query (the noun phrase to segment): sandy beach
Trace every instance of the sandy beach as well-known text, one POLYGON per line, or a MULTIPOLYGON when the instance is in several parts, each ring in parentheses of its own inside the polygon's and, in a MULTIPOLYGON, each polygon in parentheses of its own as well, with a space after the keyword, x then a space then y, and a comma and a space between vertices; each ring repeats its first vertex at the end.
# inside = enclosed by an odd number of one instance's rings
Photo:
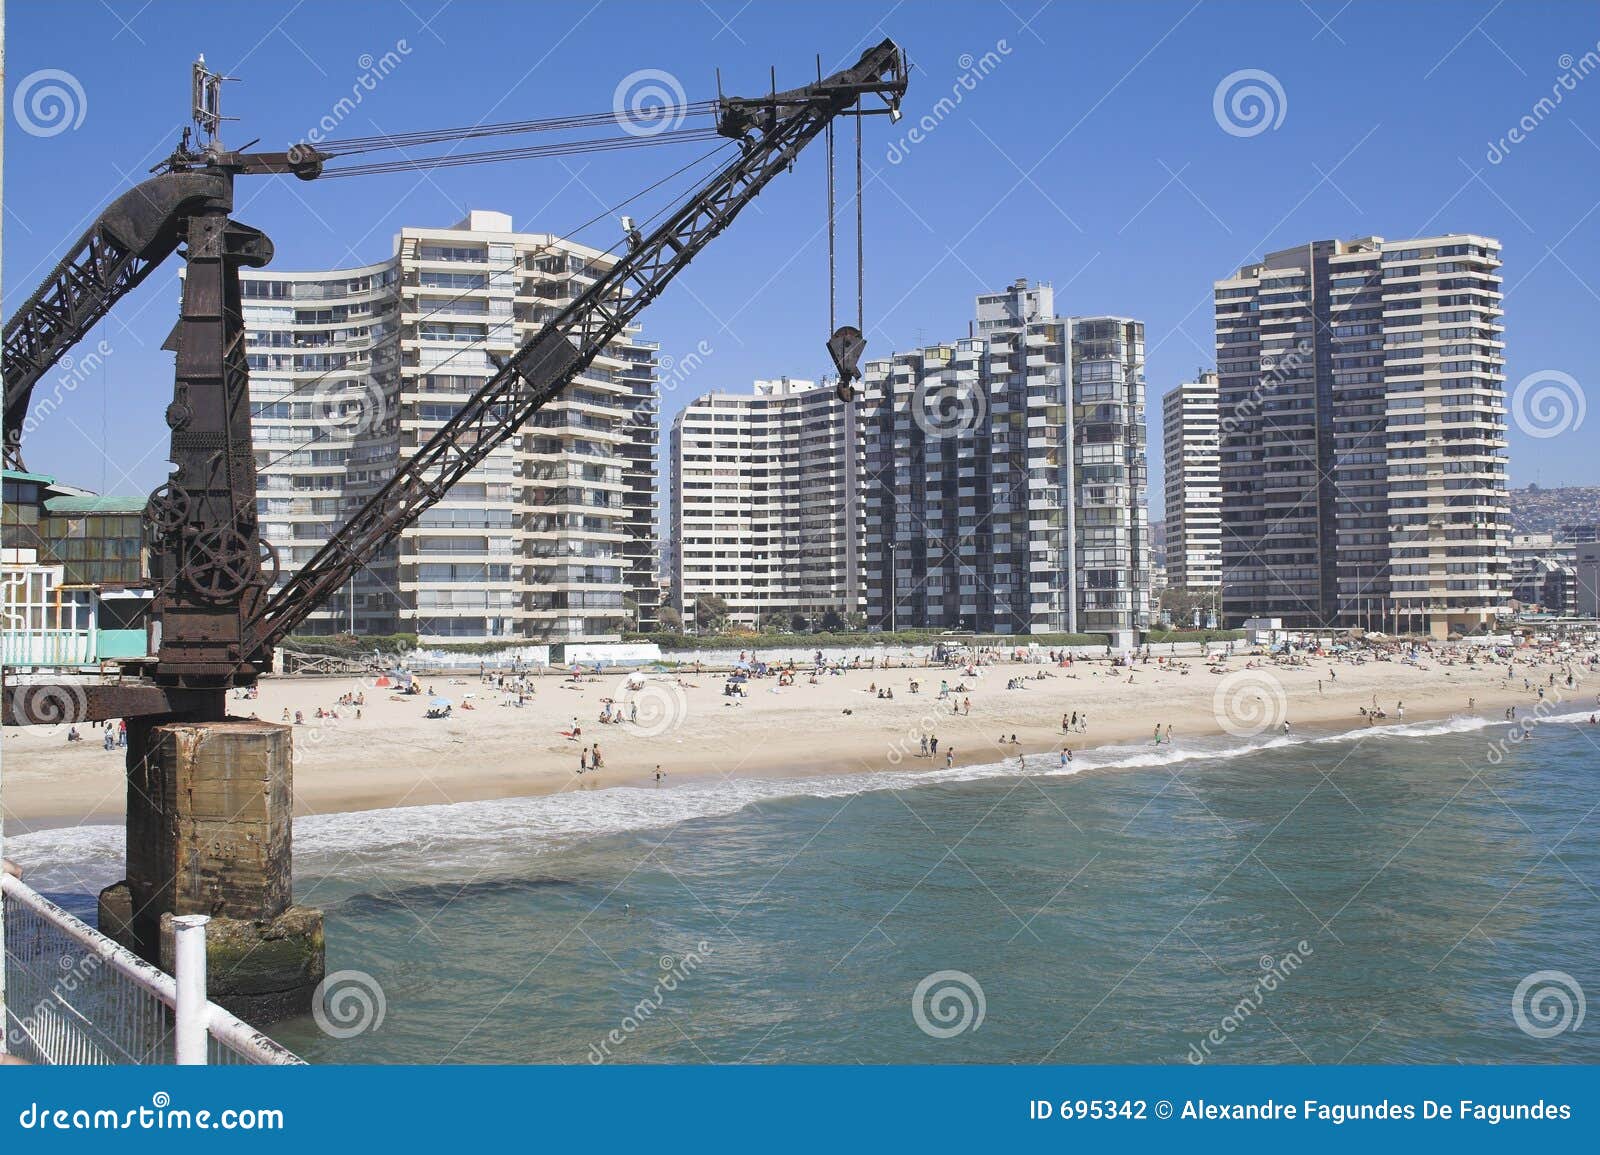
MULTIPOLYGON (((1077 661, 1072 667, 1001 660, 973 670, 918 666, 854 670, 812 678, 804 669, 788 687, 771 677, 749 680, 745 697, 727 697, 722 673, 536 677, 524 701, 471 675, 421 675, 422 695, 398 695, 368 677, 264 678, 255 699, 230 699, 230 713, 275 721, 294 716, 296 812, 309 814, 456 802, 653 782, 658 764, 666 787, 702 777, 823 774, 943 768, 950 753, 956 766, 1105 745, 1152 741, 1159 725, 1163 742, 1227 733, 1247 737, 1283 729, 1365 725, 1362 708, 1382 708, 1386 725, 1469 713, 1501 718, 1507 706, 1532 707, 1539 699, 1523 678, 1543 685, 1565 662, 1519 661, 1509 682, 1506 663, 1434 655, 1417 662, 1315 658, 1293 666, 1240 653, 1210 671, 1200 658, 1137 662, 1129 670, 1103 661, 1077 661), (580 754, 599 742, 604 765, 579 776, 580 754), (453 703, 449 718, 426 718, 434 695, 453 703), (616 725, 597 721, 609 698, 628 720, 616 725), (922 755, 922 735, 939 738, 938 755, 922 755), (346 694, 363 696, 361 709, 335 705, 346 694), (1078 731, 1062 732, 1073 712, 1088 720, 1078 731)), ((5 730, 3 806, 9 828, 119 820, 124 810, 124 750, 104 750, 97 729, 86 726, 82 743, 67 743, 64 725, 5 730)), ((1567 693, 1574 705, 1593 705, 1586 694, 1567 693)))

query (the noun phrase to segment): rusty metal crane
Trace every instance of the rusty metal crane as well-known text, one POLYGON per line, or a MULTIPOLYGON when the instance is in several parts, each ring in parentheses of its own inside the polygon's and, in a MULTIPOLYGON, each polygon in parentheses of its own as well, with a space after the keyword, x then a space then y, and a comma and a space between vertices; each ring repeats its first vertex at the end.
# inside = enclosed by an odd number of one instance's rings
MULTIPOLYGON (((897 115, 908 82, 904 56, 889 39, 864 52, 856 64, 801 87, 750 98, 720 97, 700 110, 715 115, 715 129, 683 132, 683 136, 737 141, 737 156, 698 186, 647 235, 633 234, 626 252, 531 338, 275 593, 277 560, 259 532, 238 268, 269 263, 273 246, 262 232, 232 220, 233 180, 238 175, 288 174, 303 178, 386 171, 393 161, 344 170, 324 168, 340 155, 396 145, 393 137, 349 147, 298 145, 284 153, 228 152, 217 141, 219 76, 195 66, 195 120, 206 143, 191 149, 189 133, 159 173, 112 204, 5 327, 6 460, 18 464, 31 391, 50 366, 181 244, 186 265, 180 320, 166 346, 177 353, 173 399, 166 412, 175 472, 150 498, 145 514, 157 590, 152 611, 154 660, 118 683, 82 686, 72 720, 165 715, 201 721, 223 718, 226 692, 271 669, 273 647, 579 375, 614 337, 806 147, 842 116, 897 115)), ((860 332, 840 329, 829 348, 841 370, 860 356, 860 332)), ((487 135, 497 126, 406 135, 401 144, 487 135)), ((6 723, 29 720, 9 693, 4 698, 6 723)), ((537 146, 483 156, 543 155, 537 146)), ((576 116, 562 127, 598 121, 576 116)))

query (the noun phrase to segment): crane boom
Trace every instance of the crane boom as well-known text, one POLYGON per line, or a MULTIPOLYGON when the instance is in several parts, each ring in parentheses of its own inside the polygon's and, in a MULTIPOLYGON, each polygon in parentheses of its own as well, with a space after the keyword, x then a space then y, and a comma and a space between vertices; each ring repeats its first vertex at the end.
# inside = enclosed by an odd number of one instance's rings
POLYGON ((170 170, 145 180, 116 199, 90 225, 31 296, 5 323, 3 340, 4 412, 4 457, 7 465, 21 468, 21 443, 34 387, 110 310, 176 251, 185 234, 188 217, 206 205, 227 201, 231 196, 226 174, 292 174, 309 181, 321 172, 322 154, 306 148, 299 153, 237 153, 191 154, 181 149, 163 164, 170 170))
POLYGON ((781 171, 839 115, 846 114, 868 94, 883 98, 886 112, 896 113, 906 87, 906 69, 899 48, 887 39, 866 52, 855 65, 804 87, 757 98, 721 100, 718 113, 718 132, 743 142, 739 156, 714 175, 661 225, 631 249, 517 351, 285 585, 263 603, 246 628, 247 651, 256 667, 266 669, 274 646, 493 451, 512 437, 541 407, 561 393, 627 325, 781 171))
POLYGON ((38 381, 122 299, 173 253, 179 243, 178 222, 195 201, 217 193, 201 174, 176 173, 150 178, 121 196, 88 228, 31 297, 11 317, 4 327, 5 457, 8 465, 21 466, 20 444, 33 390, 38 381))

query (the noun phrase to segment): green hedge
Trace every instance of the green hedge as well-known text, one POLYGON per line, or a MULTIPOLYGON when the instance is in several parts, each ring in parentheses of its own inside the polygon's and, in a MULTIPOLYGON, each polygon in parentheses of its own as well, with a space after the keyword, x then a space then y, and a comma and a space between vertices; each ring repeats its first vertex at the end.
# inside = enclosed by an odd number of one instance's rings
POLYGON ((1042 647, 1077 645, 1104 646, 1109 641, 1105 635, 1076 634, 995 636, 950 635, 927 631, 777 634, 687 635, 663 631, 623 635, 625 641, 656 643, 666 652, 694 650, 738 650, 786 648, 869 648, 882 645, 976 644, 1003 648, 1036 644, 1042 647))
POLYGON ((357 636, 345 634, 328 636, 288 636, 282 644, 286 648, 316 655, 363 658, 369 655, 375 650, 385 653, 405 653, 415 649, 418 643, 418 635, 411 633, 398 633, 389 635, 357 636))
POLYGON ((1155 645, 1173 643, 1223 641, 1242 641, 1245 635, 1243 630, 1181 630, 1163 631, 1157 630, 1148 632, 1144 635, 1143 644, 1155 645))

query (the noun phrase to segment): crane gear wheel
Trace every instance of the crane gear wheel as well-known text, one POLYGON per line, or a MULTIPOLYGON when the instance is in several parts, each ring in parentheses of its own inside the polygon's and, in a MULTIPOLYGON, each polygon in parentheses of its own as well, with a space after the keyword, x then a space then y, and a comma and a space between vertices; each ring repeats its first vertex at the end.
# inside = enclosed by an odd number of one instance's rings
POLYGON ((177 484, 168 482, 153 491, 142 514, 142 520, 155 537, 165 537, 178 531, 186 522, 190 506, 190 500, 187 491, 177 484))
POLYGON ((259 570, 264 588, 270 589, 277 581, 281 574, 281 566, 279 554, 275 547, 268 541, 264 539, 258 539, 260 547, 260 555, 259 570))
POLYGON ((251 540, 230 526, 220 526, 204 532, 190 544, 183 576, 187 584, 203 599, 224 602, 237 598, 259 579, 260 551, 251 540))

